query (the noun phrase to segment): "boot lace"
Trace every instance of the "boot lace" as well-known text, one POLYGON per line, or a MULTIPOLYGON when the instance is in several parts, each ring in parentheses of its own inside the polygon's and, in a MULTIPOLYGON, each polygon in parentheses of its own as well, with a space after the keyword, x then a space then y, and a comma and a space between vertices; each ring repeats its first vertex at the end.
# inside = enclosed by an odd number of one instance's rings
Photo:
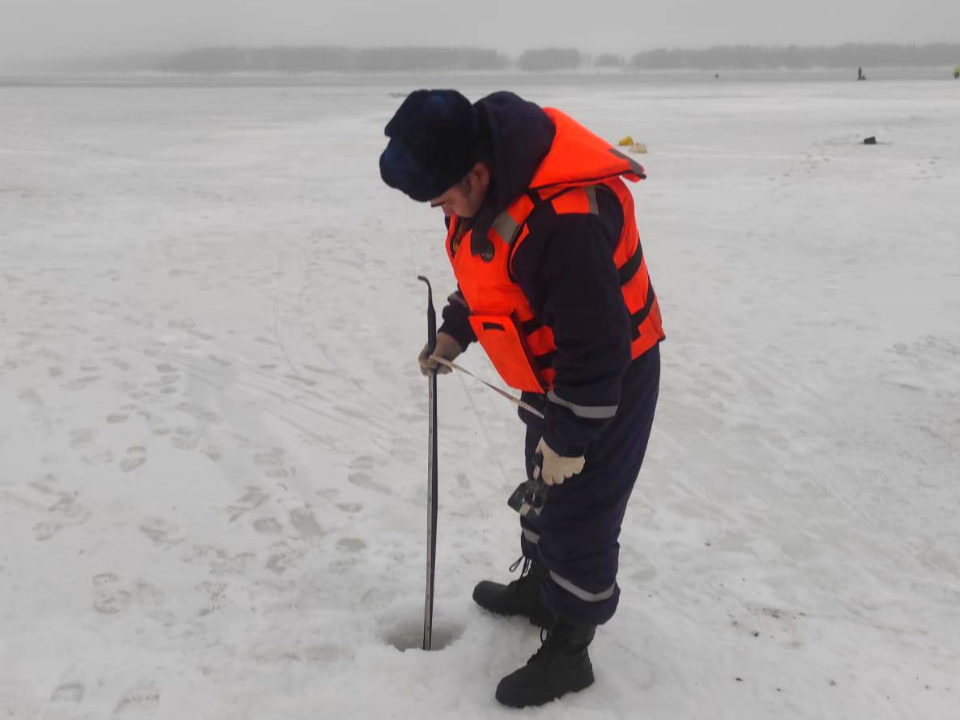
POLYGON ((509 569, 511 573, 515 572, 522 562, 523 566, 521 570, 520 577, 516 580, 511 582, 510 584, 515 594, 519 594, 522 585, 524 580, 529 577, 532 565, 532 559, 522 556, 511 565, 509 569))
POLYGON ((563 643, 557 632, 555 632, 555 626, 550 628, 541 628, 540 632, 541 646, 528 661, 527 665, 537 662, 546 667, 557 653, 557 646, 563 643))

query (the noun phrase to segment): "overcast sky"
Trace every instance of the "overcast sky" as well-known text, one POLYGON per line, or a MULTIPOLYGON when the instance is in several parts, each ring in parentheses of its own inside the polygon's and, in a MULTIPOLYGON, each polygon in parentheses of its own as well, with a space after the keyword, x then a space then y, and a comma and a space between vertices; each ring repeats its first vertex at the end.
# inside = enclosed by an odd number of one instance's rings
POLYGON ((352 0, 348 2, 324 0, 0 0, 0 66, 81 56, 177 51, 207 45, 336 44, 354 46, 407 45, 482 46, 515 54, 529 47, 572 46, 591 52, 607 50, 623 54, 659 47, 700 47, 718 44, 835 44, 843 42, 960 42, 960 0, 661 0, 652 3, 639 0, 467 0, 352 0))

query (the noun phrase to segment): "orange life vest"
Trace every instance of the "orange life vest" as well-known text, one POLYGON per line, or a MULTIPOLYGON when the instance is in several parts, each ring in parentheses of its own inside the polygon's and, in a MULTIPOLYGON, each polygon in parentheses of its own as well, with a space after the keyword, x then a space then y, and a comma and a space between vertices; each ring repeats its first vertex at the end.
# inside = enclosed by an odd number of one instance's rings
POLYGON ((531 182, 529 190, 499 214, 490 227, 483 254, 472 252, 472 230, 465 231, 454 254, 453 241, 458 232, 459 218, 451 216, 446 246, 459 286, 469 308, 471 327, 505 383, 519 390, 544 393, 553 387, 555 372, 548 363, 557 349, 551 328, 539 322, 520 286, 513 280, 512 258, 529 234, 527 220, 540 204, 549 203, 558 215, 598 213, 596 192, 601 185, 614 193, 623 208, 623 227, 613 258, 619 273, 624 301, 631 316, 632 338, 631 351, 634 360, 664 338, 660 308, 649 277, 639 239, 632 195, 621 177, 636 182, 645 177, 642 166, 558 110, 545 108, 556 129, 554 141, 531 182))

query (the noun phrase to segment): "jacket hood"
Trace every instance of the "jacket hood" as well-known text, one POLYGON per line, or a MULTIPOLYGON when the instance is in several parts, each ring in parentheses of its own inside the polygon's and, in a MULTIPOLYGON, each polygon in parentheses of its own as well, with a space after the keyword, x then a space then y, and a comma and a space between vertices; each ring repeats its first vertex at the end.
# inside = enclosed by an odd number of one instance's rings
POLYGON ((474 222, 472 235, 479 241, 485 240, 487 231, 496 217, 528 189, 539 167, 551 148, 555 134, 553 123, 543 109, 511 92, 501 91, 484 97, 475 104, 481 127, 481 133, 486 136, 487 152, 492 160, 494 173, 488 195, 474 222))
POLYGON ((631 158, 560 111, 550 108, 545 109, 510 92, 502 91, 490 95, 474 103, 481 134, 484 138, 486 155, 493 161, 493 175, 487 198, 473 221, 471 250, 476 256, 490 250, 487 232, 497 216, 529 189, 541 189, 556 185, 597 182, 621 175, 632 182, 645 178, 644 169, 631 158))

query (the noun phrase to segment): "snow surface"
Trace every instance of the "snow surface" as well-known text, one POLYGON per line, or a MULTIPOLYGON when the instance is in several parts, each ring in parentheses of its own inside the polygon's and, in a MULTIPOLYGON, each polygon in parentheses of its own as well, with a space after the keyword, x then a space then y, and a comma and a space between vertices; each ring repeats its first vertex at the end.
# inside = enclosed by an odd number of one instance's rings
MULTIPOLYGON (((452 289, 440 215, 382 186, 377 171, 383 126, 407 90, 441 81, 404 78, 233 86, 0 87, 0 718, 516 718, 493 701, 495 682, 530 656, 540 642, 534 627, 485 615, 469 599, 475 581, 507 577, 518 550, 516 519, 504 500, 522 476, 522 428, 509 404, 467 377, 440 380, 440 511, 436 634, 442 651, 397 650, 418 644, 424 579, 427 387, 414 362, 425 336, 423 272, 443 298, 452 289)), ((818 82, 537 80, 473 78, 456 81, 472 97, 507 86, 572 114, 613 141, 627 134, 648 145, 648 181, 636 188, 645 250, 667 323, 661 403, 646 464, 622 532, 620 611, 594 642, 595 687, 526 716, 558 718, 903 719, 944 720, 960 718, 960 128, 960 83, 941 81, 818 82)), ((474 349, 463 363, 492 379, 487 359, 474 349)))

